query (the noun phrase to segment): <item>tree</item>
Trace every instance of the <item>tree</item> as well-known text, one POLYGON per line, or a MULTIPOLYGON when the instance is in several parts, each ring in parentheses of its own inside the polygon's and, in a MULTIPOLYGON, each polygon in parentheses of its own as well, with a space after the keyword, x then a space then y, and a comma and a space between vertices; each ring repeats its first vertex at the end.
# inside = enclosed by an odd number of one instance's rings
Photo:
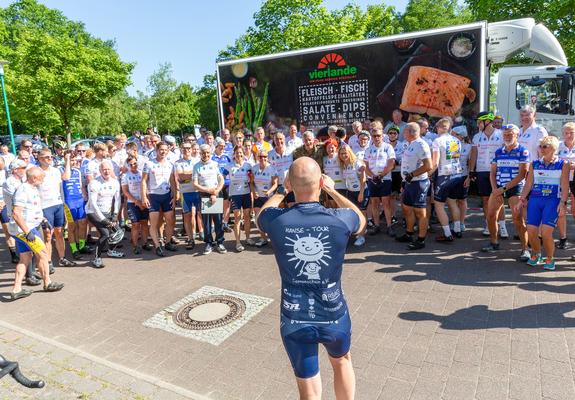
POLYGON ((467 8, 459 5, 457 0, 410 0, 407 5, 404 13, 401 17, 401 25, 404 32, 408 32, 450 26, 471 22, 472 17, 467 8))
POLYGON ((396 33, 400 30, 394 8, 383 5, 369 6, 365 14, 358 5, 349 4, 338 10, 331 11, 322 5, 324 0, 266 0, 254 17, 254 26, 250 27, 245 34, 239 37, 233 45, 220 52, 218 59, 221 60, 252 56, 350 41, 396 33))
POLYGON ((161 64, 159 69, 150 76, 148 80, 148 89, 152 94, 150 97, 150 104, 154 120, 157 121, 157 126, 160 132, 173 132, 193 125, 196 121, 199 114, 195 106, 196 101, 196 97, 190 85, 186 83, 178 84, 172 76, 172 68, 170 63, 161 64))
POLYGON ((213 131, 217 130, 219 125, 219 120, 217 107, 216 90, 217 85, 216 78, 216 73, 209 75, 205 75, 203 79, 203 85, 196 90, 197 99, 196 104, 199 115, 198 120, 205 127, 213 131))
POLYGON ((104 107, 107 100, 123 90, 130 82, 129 77, 134 64, 122 62, 114 48, 114 43, 95 38, 85 31, 83 24, 71 21, 64 17, 60 11, 49 9, 33 0, 21 0, 2 10, 0 23, 6 31, 2 41, 2 47, 9 49, 8 54, 11 72, 9 84, 15 119, 24 121, 27 126, 37 128, 64 129, 70 141, 71 128, 74 118, 84 110, 104 107))
POLYGON ((575 62, 575 17, 573 11, 573 0, 466 0, 466 1, 475 20, 486 20, 491 22, 528 17, 532 17, 538 22, 542 23, 555 34, 562 46, 568 59, 571 63, 575 62))

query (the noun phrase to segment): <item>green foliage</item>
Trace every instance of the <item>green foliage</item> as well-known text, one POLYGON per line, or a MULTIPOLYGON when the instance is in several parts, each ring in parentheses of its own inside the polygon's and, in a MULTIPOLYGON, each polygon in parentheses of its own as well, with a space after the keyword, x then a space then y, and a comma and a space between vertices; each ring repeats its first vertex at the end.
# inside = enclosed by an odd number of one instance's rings
POLYGON ((205 74, 202 87, 196 89, 196 97, 197 95, 196 107, 199 113, 198 122, 211 131, 216 131, 219 126, 219 118, 217 110, 216 87, 216 74, 206 75, 205 74))
POLYGON ((475 20, 486 20, 491 22, 528 17, 533 17, 538 23, 542 23, 554 33, 563 47, 567 57, 571 64, 575 63, 575 17, 573 12, 575 4, 572 0, 465 0, 475 20))
POLYGON ((472 17, 468 9, 459 5, 457 0, 410 0, 406 7, 405 13, 400 18, 403 31, 407 32, 444 27, 466 23, 472 21, 472 17))
POLYGON ((130 82, 129 77, 134 64, 122 62, 114 48, 114 43, 95 38, 85 31, 83 24, 71 21, 64 17, 60 11, 49 9, 33 0, 19 0, 0 12, 0 49, 5 50, 10 63, 6 71, 6 78, 14 119, 31 129, 56 130, 60 129, 70 134, 74 118, 87 109, 104 107, 109 99, 124 89, 130 82))
POLYGON ((149 100, 154 122, 155 122, 160 132, 174 132, 185 128, 189 128, 198 121, 199 113, 196 107, 197 96, 193 91, 190 85, 186 83, 179 84, 172 78, 172 68, 170 63, 160 65, 159 69, 148 78, 149 90, 152 94, 149 100))
POLYGON ((369 6, 365 12, 357 5, 349 4, 338 10, 331 11, 322 5, 324 0, 267 0, 262 5, 260 9, 254 16, 254 26, 249 28, 246 33, 238 38, 233 45, 220 52, 218 59, 222 60, 273 53, 284 51, 351 41, 391 34, 399 32, 399 23, 395 9, 384 4, 369 6))

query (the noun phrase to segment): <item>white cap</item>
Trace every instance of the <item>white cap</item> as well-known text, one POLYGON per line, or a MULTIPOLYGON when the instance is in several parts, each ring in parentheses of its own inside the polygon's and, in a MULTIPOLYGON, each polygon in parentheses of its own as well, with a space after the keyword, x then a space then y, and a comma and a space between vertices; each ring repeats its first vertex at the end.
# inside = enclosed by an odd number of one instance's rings
POLYGON ((461 125, 453 127, 452 132, 462 137, 467 137, 468 135, 467 127, 464 125, 461 125))
POLYGON ((176 142, 176 140, 174 136, 170 135, 165 135, 164 137, 164 141, 169 144, 175 144, 176 142))

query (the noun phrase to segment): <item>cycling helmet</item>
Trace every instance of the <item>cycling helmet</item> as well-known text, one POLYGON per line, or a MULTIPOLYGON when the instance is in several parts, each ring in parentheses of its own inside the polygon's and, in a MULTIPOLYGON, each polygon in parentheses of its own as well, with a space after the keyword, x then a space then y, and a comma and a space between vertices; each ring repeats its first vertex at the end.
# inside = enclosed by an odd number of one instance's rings
POLYGON ((58 141, 54 141, 53 145, 55 149, 56 148, 66 149, 67 145, 67 143, 63 141, 57 140, 58 141))
POLYGON ((111 247, 119 243, 123 240, 125 232, 124 229, 120 228, 115 228, 110 231, 112 231, 110 236, 108 239, 108 243, 111 247))
POLYGON ((487 121, 493 121, 495 118, 493 113, 489 111, 483 111, 479 113, 478 114, 476 120, 487 121))

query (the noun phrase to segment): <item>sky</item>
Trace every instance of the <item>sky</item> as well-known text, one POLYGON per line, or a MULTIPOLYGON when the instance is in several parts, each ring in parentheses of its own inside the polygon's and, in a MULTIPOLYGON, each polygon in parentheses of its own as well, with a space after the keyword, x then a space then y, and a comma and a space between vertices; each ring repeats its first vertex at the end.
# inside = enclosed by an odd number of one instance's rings
MULTIPOLYGON (((116 49, 123 61, 136 63, 132 76, 132 84, 127 91, 133 95, 139 90, 145 92, 147 88, 147 78, 163 63, 170 62, 173 69, 173 77, 179 82, 187 82, 194 86, 201 86, 204 75, 215 72, 215 60, 219 51, 230 45, 253 24, 253 14, 259 10, 262 1, 248 0, 220 0, 216 2, 191 0, 167 0, 161 1, 139 0, 100 0, 96 1, 76 0, 38 0, 49 8, 60 9, 68 19, 84 22, 87 32, 104 40, 115 39, 116 49)), ((351 2, 365 9, 368 4, 380 4, 382 0, 324 0, 324 5, 329 9, 338 9, 351 2)), ((387 5, 396 7, 397 11, 404 11, 408 0, 385 0, 387 5)), ((0 0, 0 7, 6 7, 14 1, 0 0)))

